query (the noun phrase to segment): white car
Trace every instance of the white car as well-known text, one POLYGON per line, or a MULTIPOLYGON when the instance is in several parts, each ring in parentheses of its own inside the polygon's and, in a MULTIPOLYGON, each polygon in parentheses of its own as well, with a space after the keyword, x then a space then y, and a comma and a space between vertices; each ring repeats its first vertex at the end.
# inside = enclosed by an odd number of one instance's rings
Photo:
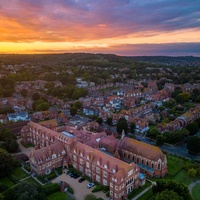
POLYGON ((92 188, 94 185, 94 183, 89 183, 87 186, 88 189, 92 188))

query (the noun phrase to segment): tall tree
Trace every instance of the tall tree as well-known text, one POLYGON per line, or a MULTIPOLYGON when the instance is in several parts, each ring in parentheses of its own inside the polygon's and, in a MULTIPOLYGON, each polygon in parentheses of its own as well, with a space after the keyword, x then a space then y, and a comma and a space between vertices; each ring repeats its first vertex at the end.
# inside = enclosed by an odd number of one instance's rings
POLYGON ((197 123, 196 122, 192 122, 190 123, 186 126, 187 131, 188 130, 190 134, 190 135, 194 135, 198 132, 199 128, 197 123))
POLYGON ((200 154, 200 138, 198 136, 194 136, 192 137, 188 140, 187 147, 188 151, 195 154, 200 154))
POLYGON ((127 133, 128 129, 128 127, 127 120, 123 117, 119 119, 117 123, 117 131, 120 135, 124 129, 125 133, 127 133))
POLYGON ((0 177, 3 177, 9 174, 13 168, 15 163, 14 159, 11 156, 7 151, 1 148, 0 149, 0 177))

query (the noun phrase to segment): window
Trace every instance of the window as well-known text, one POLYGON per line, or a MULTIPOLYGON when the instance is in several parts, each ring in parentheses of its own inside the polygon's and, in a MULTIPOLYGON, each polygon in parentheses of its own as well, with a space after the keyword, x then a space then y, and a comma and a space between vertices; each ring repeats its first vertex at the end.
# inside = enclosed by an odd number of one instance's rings
POLYGON ((110 183, 110 187, 113 187, 113 183, 110 183))
POLYGON ((152 168, 154 168, 154 164, 152 162, 152 168))
POLYGON ((142 158, 142 165, 144 161, 143 160, 142 158))
POLYGON ((99 173, 100 173, 100 170, 97 166, 96 168, 96 172, 99 173))
POLYGON ((86 162, 86 167, 89 168, 90 167, 90 163, 88 162, 86 162))
POLYGON ((148 166, 149 165, 148 160, 146 165, 148 166))
POLYGON ((105 171, 104 170, 103 175, 106 179, 107 175, 107 172, 105 171))
POLYGON ((158 169, 160 170, 160 162, 158 165, 158 169))
POLYGON ((118 190, 118 186, 115 186, 115 190, 118 190))
POLYGON ((137 158, 137 163, 139 163, 139 158, 137 158))
POLYGON ((128 159, 130 159, 130 154, 128 154, 128 159))

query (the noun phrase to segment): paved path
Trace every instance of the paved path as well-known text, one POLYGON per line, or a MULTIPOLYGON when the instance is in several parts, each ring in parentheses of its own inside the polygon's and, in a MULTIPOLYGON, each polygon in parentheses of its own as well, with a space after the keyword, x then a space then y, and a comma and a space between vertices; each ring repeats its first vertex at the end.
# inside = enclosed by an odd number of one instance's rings
POLYGON ((192 190, 193 188, 196 184, 200 184, 200 180, 199 180, 192 182, 188 187, 191 194, 192 194, 192 190))
POLYGON ((152 188, 152 185, 148 187, 136 196, 131 200, 136 200, 150 189, 152 188))

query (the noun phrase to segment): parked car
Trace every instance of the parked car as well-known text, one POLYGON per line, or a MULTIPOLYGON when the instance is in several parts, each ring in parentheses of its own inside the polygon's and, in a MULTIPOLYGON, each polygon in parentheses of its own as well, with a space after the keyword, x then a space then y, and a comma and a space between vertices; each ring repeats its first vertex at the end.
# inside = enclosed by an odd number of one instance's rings
POLYGON ((94 183, 89 183, 87 186, 88 189, 92 188, 94 185, 94 183))
POLYGON ((74 172, 70 172, 69 175, 72 179, 73 178, 75 174, 74 172))
POLYGON ((80 177, 80 175, 76 173, 75 173, 73 177, 75 179, 80 177))
POLYGON ((80 178, 78 182, 81 183, 86 179, 83 177, 81 178, 80 178))

